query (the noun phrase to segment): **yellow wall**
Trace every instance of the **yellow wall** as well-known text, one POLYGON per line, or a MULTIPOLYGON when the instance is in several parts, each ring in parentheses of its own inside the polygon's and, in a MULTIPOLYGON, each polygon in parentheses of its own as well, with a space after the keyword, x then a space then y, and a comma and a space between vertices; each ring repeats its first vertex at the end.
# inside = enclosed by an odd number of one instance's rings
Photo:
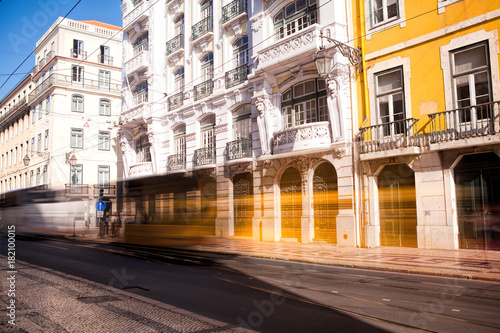
MULTIPOLYGON (((368 100, 368 87, 366 83, 367 69, 380 62, 398 57, 405 58, 409 57, 411 69, 410 87, 411 101, 411 117, 420 118, 419 129, 427 131, 428 113, 432 113, 446 110, 445 101, 443 72, 441 68, 440 47, 449 43, 452 39, 482 30, 488 31, 497 30, 500 26, 500 19, 494 19, 484 23, 485 14, 492 12, 500 9, 500 0, 463 0, 444 7, 444 13, 438 14, 437 5, 437 0, 410 1, 406 0, 404 4, 406 24, 403 28, 399 25, 371 34, 367 38, 364 23, 364 0, 354 0, 352 4, 353 12, 353 28, 356 46, 361 46, 365 62, 364 69, 364 76, 357 81, 359 94, 358 99, 359 106, 358 115, 360 124, 370 112, 370 106, 368 100), (463 21, 475 19, 480 19, 477 24, 468 25, 463 21), (409 46, 400 44, 414 41, 420 39, 419 43, 409 46), (447 33, 450 27, 456 28, 455 32, 447 33)), ((371 125, 369 120, 361 126, 371 125)))

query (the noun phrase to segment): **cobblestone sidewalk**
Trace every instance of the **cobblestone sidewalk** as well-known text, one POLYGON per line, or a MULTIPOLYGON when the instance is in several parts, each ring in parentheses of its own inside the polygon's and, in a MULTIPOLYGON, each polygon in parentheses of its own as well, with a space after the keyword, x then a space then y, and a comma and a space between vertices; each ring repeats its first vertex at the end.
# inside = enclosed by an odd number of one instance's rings
MULTIPOLYGON (((144 297, 59 272, 22 262, 16 260, 15 289, 15 327, 10 322, 5 309, 12 299, 8 295, 10 284, 6 277, 7 271, 2 270, 0 287, 2 292, 0 297, 3 309, 0 322, 0 332, 83 332, 87 333, 96 332, 115 332, 119 333, 132 332, 250 332, 250 331, 217 321, 144 297)), ((7 262, 6 256, 0 256, 0 260, 7 262)))

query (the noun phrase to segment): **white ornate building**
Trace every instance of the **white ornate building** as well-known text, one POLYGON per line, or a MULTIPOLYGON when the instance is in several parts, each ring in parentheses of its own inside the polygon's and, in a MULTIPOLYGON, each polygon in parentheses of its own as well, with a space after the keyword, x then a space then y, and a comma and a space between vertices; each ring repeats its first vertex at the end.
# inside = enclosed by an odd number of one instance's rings
MULTIPOLYGON (((166 174, 179 174, 197 177, 199 181, 196 204, 204 214, 205 223, 213 227, 213 233, 218 236, 240 236, 271 241, 289 240, 309 243, 318 241, 350 246, 357 245, 353 158, 353 128, 357 128, 352 113, 356 99, 353 85, 357 72, 334 46, 319 34, 348 44, 350 8, 344 1, 309 0, 305 1, 168 1, 164 2, 127 0, 122 4, 124 27, 124 45, 123 105, 120 131, 126 178, 166 174), (316 54, 322 45, 331 59, 327 78, 320 78, 314 62, 316 54)), ((173 191, 160 206, 154 198, 143 198, 142 204, 150 216, 159 215, 164 206, 173 206, 167 210, 174 214, 176 202, 189 202, 191 191, 173 191)))

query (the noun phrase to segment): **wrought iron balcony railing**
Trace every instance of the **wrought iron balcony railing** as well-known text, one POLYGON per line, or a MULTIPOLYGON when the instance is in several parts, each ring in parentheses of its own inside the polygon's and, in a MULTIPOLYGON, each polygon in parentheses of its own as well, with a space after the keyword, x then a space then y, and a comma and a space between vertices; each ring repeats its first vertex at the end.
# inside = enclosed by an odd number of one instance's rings
POLYGON ((495 125, 494 117, 498 114, 500 101, 496 101, 488 103, 452 110, 440 112, 428 115, 430 124, 430 131, 429 135, 431 143, 435 143, 495 134, 498 130, 495 125))
POLYGON ((87 52, 80 49, 73 49, 73 47, 70 51, 70 55, 73 59, 74 58, 85 60, 87 59, 87 52))
POLYGON ((100 189, 103 189, 103 194, 106 195, 116 195, 116 185, 105 184, 103 185, 94 185, 93 195, 99 195, 100 189))
POLYGON ((167 167, 168 171, 181 170, 185 169, 186 167, 186 155, 184 154, 174 154, 176 155, 172 155, 168 156, 167 161, 167 167))
POLYGON ((204 82, 195 86, 194 87, 194 100, 196 101, 205 97, 213 93, 213 80, 208 80, 204 82))
POLYGON ((192 26, 192 39, 193 41, 206 34, 213 31, 213 16, 209 16, 192 26))
POLYGON ((228 160, 233 160, 243 158, 247 158, 252 157, 252 138, 245 138, 244 139, 240 139, 229 142, 226 143, 227 154, 228 160))
POLYGON ((248 67, 246 64, 236 68, 225 73, 225 85, 226 89, 234 86, 244 82, 247 78, 248 72, 248 67))
POLYGON ((223 24, 242 13, 246 13, 247 11, 247 1, 245 0, 236 0, 226 5, 222 8, 222 22, 223 24))
POLYGON ((167 56, 178 50, 183 48, 184 46, 184 34, 180 34, 166 42, 166 54, 167 56))
POLYGON ((216 163, 216 151, 214 146, 210 146, 204 148, 196 149, 194 152, 194 165, 197 166, 207 165, 216 163))
POLYGON ((183 92, 179 92, 181 93, 178 93, 169 97, 168 100, 169 111, 176 109, 182 106, 183 104, 184 96, 183 92))
POLYGON ((78 195, 88 195, 89 193, 89 185, 87 184, 65 184, 65 194, 78 195))
POLYGON ((416 126, 418 119, 414 118, 409 118, 387 123, 360 128, 361 136, 361 153, 366 153, 415 146, 419 146, 420 142, 417 136, 417 126, 416 126))
POLYGON ((106 55, 102 54, 98 54, 98 63, 109 65, 113 65, 113 57, 111 56, 106 55))

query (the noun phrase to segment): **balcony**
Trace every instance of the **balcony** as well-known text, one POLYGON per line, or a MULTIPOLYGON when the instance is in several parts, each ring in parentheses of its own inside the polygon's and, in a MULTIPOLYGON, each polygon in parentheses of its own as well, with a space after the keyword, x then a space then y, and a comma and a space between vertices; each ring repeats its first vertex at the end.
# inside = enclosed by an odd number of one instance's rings
POLYGON ((192 35, 191 40, 192 38, 193 43, 198 39, 213 31, 213 16, 209 16, 192 26, 192 35))
POLYGON ((500 101, 499 101, 469 107, 429 114, 430 129, 429 138, 431 144, 448 142, 457 140, 483 137, 493 135, 498 132, 499 124, 495 124, 495 116, 499 114, 499 109, 500 101))
POLYGON ((104 64, 107 65, 113 65, 113 57, 106 55, 102 54, 98 54, 98 63, 104 64))
MULTIPOLYGON (((360 128, 361 135, 360 150, 361 154, 384 152, 395 150, 392 154, 399 155, 406 155, 420 152, 419 148, 421 143, 421 138, 417 134, 417 123, 418 119, 413 118, 406 119, 360 128), (406 149, 406 151, 402 151, 402 149, 406 149)), ((373 157, 378 158, 388 155, 384 153, 373 157)))
POLYGON ((248 67, 246 64, 236 68, 225 73, 225 85, 226 89, 230 88, 246 81, 247 79, 248 71, 248 67))
POLYGON ((324 147, 330 147, 332 142, 329 122, 315 122, 301 125, 273 133, 273 154, 288 152, 306 149, 324 147))
POLYGON ((222 8, 222 24, 224 24, 239 16, 244 13, 246 14, 247 12, 247 1, 245 0, 235 0, 228 4, 222 8))
POLYGON ((167 167, 168 171, 183 170, 186 168, 186 158, 185 154, 174 154, 176 155, 172 155, 168 156, 167 161, 167 167))
POLYGON ((168 100, 169 111, 171 111, 181 107, 183 104, 184 96, 183 92, 179 92, 181 93, 178 93, 169 97, 168 100))
POLYGON ((108 184, 104 185, 94 185, 93 195, 98 196, 101 188, 102 190, 103 188, 103 194, 107 196, 115 196, 116 194, 116 185, 113 185, 108 184))
POLYGON ((127 75, 132 73, 136 71, 140 71, 144 70, 148 68, 150 63, 150 52, 146 50, 143 50, 128 61, 124 63, 124 67, 127 75))
POLYGON ((148 91, 146 90, 138 93, 134 94, 133 98, 134 100, 134 105, 138 105, 149 102, 148 101, 148 91))
POLYGON ((184 48, 184 34, 180 34, 178 35, 167 42, 166 43, 166 56, 168 56, 172 54, 177 51, 185 49, 184 48))
POLYGON ((80 78, 74 81, 72 75, 53 74, 48 77, 31 92, 28 97, 30 103, 45 93, 50 88, 53 86, 66 87, 72 86, 72 85, 89 89, 102 91, 105 90, 115 93, 119 93, 122 85, 114 84, 110 84, 104 87, 97 77, 94 79, 88 79, 80 78))
POLYGON ((140 22, 141 21, 147 17, 149 17, 150 0, 141 0, 139 1, 135 1, 134 3, 134 7, 131 11, 124 15, 123 20, 123 26, 125 27, 130 26, 128 27, 133 28, 133 25, 130 25, 131 22, 136 21, 140 22))
POLYGON ((240 139, 226 143, 227 156, 228 160, 233 160, 245 158, 252 158, 252 138, 243 138, 245 139, 240 139))
POLYGON ((142 162, 144 163, 139 163, 131 166, 129 169, 129 177, 152 175, 152 163, 150 162, 142 162))
POLYGON ((198 166, 212 165, 216 163, 216 151, 214 146, 211 146, 203 148, 197 149, 194 152, 194 163, 195 167, 198 166))
POLYGON ((78 59, 85 60, 87 59, 87 52, 80 49, 72 49, 74 48, 70 49, 70 57, 78 59))
POLYGON ((54 57, 55 53, 54 51, 50 51, 46 56, 46 57, 41 60, 40 61, 33 69, 33 75, 36 75, 45 65, 49 63, 52 58, 54 57))
POLYGON ((213 80, 208 80, 204 82, 195 86, 194 85, 193 91, 194 89, 194 100, 196 101, 201 99, 212 94, 213 90, 213 80))
POLYGON ((89 185, 87 184, 65 184, 65 194, 68 195, 78 195, 76 196, 84 195, 88 195, 89 193, 89 185))

